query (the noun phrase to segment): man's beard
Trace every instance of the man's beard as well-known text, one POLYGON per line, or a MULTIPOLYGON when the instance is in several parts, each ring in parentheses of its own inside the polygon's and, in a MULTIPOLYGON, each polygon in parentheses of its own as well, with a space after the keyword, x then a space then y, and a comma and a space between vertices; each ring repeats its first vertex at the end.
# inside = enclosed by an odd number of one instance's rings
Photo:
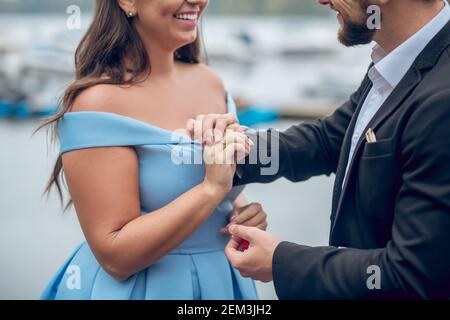
MULTIPOLYGON (((376 31, 376 29, 368 29, 367 22, 368 16, 361 18, 359 22, 350 21, 350 19, 346 19, 346 17, 342 16, 343 20, 343 26, 339 33, 338 38, 341 43, 345 46, 349 47, 358 45, 362 45, 370 43, 373 39, 376 31)), ((369 5, 368 1, 361 1, 361 11, 363 17, 366 10, 369 5)))

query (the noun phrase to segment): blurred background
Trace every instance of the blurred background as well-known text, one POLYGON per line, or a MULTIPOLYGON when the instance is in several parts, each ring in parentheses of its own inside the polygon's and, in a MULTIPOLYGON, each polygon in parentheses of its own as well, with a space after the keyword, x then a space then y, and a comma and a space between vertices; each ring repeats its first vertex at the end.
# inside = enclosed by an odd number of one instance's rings
MULTIPOLYGON (((73 54, 92 17, 93 0, 0 0, 0 299, 36 299, 61 264, 83 238, 74 209, 63 215, 59 201, 54 192, 47 200, 42 193, 57 155, 58 145, 51 145, 45 130, 30 136, 44 117, 52 114, 63 91, 73 78, 73 54), (80 8, 81 22, 78 29, 68 22, 76 11, 72 11, 72 4, 80 8)), ((357 88, 369 63, 371 46, 346 49, 338 43, 336 35, 338 26, 334 13, 327 8, 321 8, 315 0, 211 0, 202 28, 208 62, 223 78, 228 89, 238 102, 240 122, 256 128, 274 128, 283 129, 306 120, 329 114, 357 88)), ((269 230, 285 240, 313 246, 327 245, 333 178, 322 176, 302 183, 294 184, 282 179, 270 185, 249 185, 245 191, 250 201, 262 203, 269 216, 269 230)), ((273 284, 257 283, 261 299, 276 299, 273 284)))

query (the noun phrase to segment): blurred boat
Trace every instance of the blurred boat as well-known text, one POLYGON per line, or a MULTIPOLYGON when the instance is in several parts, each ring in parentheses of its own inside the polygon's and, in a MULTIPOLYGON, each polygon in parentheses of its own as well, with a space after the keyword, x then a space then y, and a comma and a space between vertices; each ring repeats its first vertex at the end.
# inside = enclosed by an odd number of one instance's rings
POLYGON ((3 46, 0 68, 0 88, 0 117, 5 117, 21 119, 37 116, 47 116, 52 114, 56 111, 59 99, 65 87, 69 85, 73 78, 74 65, 73 61, 74 43, 65 37, 63 33, 58 33, 51 38, 30 43, 24 42, 30 38, 22 35, 15 46, 3 46))
POLYGON ((217 63, 226 63, 247 64, 252 64, 256 62, 256 58, 253 51, 250 43, 238 34, 236 35, 230 35, 225 38, 221 37, 215 38, 211 38, 208 42, 206 50, 207 57, 209 61, 213 61, 217 63))

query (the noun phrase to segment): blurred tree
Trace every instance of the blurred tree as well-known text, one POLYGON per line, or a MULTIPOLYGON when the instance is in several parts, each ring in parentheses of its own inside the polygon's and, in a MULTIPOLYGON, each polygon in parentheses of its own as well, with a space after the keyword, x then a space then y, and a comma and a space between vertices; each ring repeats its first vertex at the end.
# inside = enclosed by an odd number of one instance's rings
POLYGON ((256 14, 293 15, 300 14, 322 14, 328 12, 322 8, 313 0, 306 1, 298 0, 210 0, 210 5, 209 12, 215 14, 241 14, 239 15, 256 14))
MULTIPOLYGON (((312 0, 305 1, 303 0, 210 0, 208 12, 211 14, 231 14, 235 15, 272 14, 280 15, 287 14, 291 15, 302 14, 318 14, 329 12, 317 5, 316 1, 312 0)), ((87 11, 92 10, 95 0, 0 0, 0 13, 35 13, 39 14, 48 13, 59 13, 64 14, 68 5, 79 5, 83 10, 87 11)), ((100 0, 103 1, 116 1, 114 0, 100 0)))
MULTIPOLYGON (((316 0, 223 0, 210 0, 208 12, 212 14, 252 15, 257 14, 289 15, 308 14, 328 14, 329 10, 318 5, 316 0)), ((68 5, 79 5, 83 10, 88 11, 92 9, 95 2, 94 0, 0 0, 0 13, 59 13, 64 14, 68 5)), ((100 0, 103 1, 116 1, 114 0, 100 0)))
POLYGON ((84 10, 88 11, 92 9, 94 4, 94 0, 12 0, 0 0, 0 13, 24 13, 37 14, 50 13, 48 14, 58 13, 65 14, 67 7, 71 5, 78 5, 84 10))

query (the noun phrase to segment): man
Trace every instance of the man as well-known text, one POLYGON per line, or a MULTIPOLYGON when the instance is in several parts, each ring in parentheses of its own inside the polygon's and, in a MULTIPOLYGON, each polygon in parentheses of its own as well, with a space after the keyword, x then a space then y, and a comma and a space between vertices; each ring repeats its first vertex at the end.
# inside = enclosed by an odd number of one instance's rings
MULTIPOLYGON (((274 175, 263 175, 260 170, 268 165, 246 163, 238 166, 234 181, 236 185, 256 182, 267 183, 284 176, 291 181, 303 181, 313 176, 336 173, 331 216, 330 247, 309 247, 281 241, 271 234, 256 229, 237 225, 229 228, 233 237, 226 249, 226 253, 231 262, 245 276, 264 281, 273 280, 279 299, 361 299, 384 298, 450 298, 450 6, 442 0, 319 0, 321 4, 328 5, 338 13, 340 42, 348 46, 377 42, 372 55, 373 63, 361 85, 348 101, 330 116, 311 123, 303 123, 280 133, 269 129, 267 140, 259 132, 258 149, 270 148, 274 141, 279 145, 279 171, 274 175), (372 4, 381 10, 381 28, 369 28, 367 22, 372 4), (248 240, 251 246, 245 251, 238 250, 240 239, 248 240)), ((220 140, 226 127, 237 122, 231 115, 201 116, 204 132, 215 128, 215 141, 220 140)))

